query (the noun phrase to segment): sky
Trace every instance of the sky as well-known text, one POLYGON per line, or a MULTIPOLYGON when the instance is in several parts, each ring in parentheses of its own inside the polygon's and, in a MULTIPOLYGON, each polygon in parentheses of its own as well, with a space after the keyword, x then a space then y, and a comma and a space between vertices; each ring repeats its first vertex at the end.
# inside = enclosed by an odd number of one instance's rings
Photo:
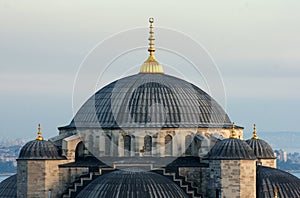
MULTIPOLYGON (((154 17, 156 27, 167 28, 183 33, 205 48, 213 60, 219 71, 226 95, 225 102, 220 102, 232 120, 237 124, 245 127, 245 132, 251 132, 253 123, 257 124, 258 132, 299 131, 300 93, 299 89, 300 83, 300 2, 296 0, 279 1, 275 0, 267 0, 261 1, 255 0, 201 1, 197 0, 183 1, 170 0, 160 1, 143 1, 139 0, 127 1, 69 1, 1 0, 0 5, 0 117, 1 121, 0 130, 0 137, 14 138, 18 137, 31 139, 36 136, 37 124, 41 122, 43 135, 46 139, 58 134, 57 127, 68 124, 73 116, 73 88, 81 64, 93 49, 104 40, 122 31, 148 27, 148 17, 154 17)), ((196 73, 187 74, 190 80, 199 78, 196 73)), ((83 94, 81 99, 76 103, 81 104, 88 96, 83 94)), ((168 64, 168 58, 161 53, 161 59, 168 64)), ((142 62, 147 57, 146 53, 137 59, 142 62)), ((145 46, 146 50, 148 35, 145 31, 145 46)), ((159 41, 159 30, 155 36, 159 41)), ((159 42, 155 45, 159 48, 159 42)))

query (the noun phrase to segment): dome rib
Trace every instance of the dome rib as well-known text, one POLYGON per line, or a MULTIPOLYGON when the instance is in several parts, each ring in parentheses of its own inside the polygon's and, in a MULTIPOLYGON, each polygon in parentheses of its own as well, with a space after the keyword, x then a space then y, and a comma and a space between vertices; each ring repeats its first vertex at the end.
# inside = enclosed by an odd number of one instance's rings
POLYGON ((217 102, 201 89, 190 83, 172 76, 161 74, 143 74, 142 73, 120 79, 109 84, 98 91, 91 97, 86 102, 79 110, 69 125, 59 129, 78 128, 107 128, 148 127, 160 128, 165 127, 186 127, 213 126, 219 127, 230 126, 230 120, 227 114, 217 102))

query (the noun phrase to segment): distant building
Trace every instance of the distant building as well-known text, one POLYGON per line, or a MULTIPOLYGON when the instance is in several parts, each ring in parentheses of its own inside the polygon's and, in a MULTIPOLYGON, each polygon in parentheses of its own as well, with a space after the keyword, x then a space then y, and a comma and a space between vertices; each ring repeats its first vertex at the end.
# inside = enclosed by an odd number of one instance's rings
POLYGON ((280 150, 276 150, 274 151, 278 160, 284 162, 288 161, 287 160, 287 152, 281 149, 280 150))
POLYGON ((233 124, 226 113, 216 101, 197 86, 178 78, 164 74, 163 68, 156 60, 154 56, 154 38, 151 18, 150 23, 150 56, 142 65, 138 74, 120 79, 107 85, 95 93, 79 110, 69 125, 59 128, 59 134, 48 140, 44 140, 39 126, 37 138, 24 145, 19 154, 17 174, 0 183, 0 197, 77 197, 81 198, 110 197, 157 197, 162 198, 175 197, 206 197, 210 198, 221 197, 259 197, 300 197, 300 180, 286 172, 276 169, 276 158, 272 149, 268 143, 258 138, 254 127, 253 137, 247 141, 243 141, 243 128, 233 124))

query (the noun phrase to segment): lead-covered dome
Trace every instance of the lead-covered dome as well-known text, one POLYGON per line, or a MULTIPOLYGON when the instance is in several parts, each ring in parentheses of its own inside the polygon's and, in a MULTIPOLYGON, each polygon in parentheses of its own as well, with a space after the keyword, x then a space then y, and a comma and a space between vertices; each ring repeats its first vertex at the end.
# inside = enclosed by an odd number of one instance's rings
POLYGON ((278 197, 293 198, 299 198, 300 196, 300 179, 293 175, 287 172, 278 169, 262 166, 258 166, 257 171, 256 179, 257 191, 257 197, 260 198, 273 198, 274 196, 274 191, 278 191, 278 197))
POLYGON ((259 159, 276 159, 275 155, 273 150, 269 144, 263 140, 259 139, 249 139, 245 142, 251 147, 254 152, 255 156, 259 159))
POLYGON ((44 140, 32 140, 24 145, 20 151, 18 160, 19 159, 61 159, 57 148, 52 142, 44 140))
POLYGON ((133 170, 135 171, 130 171, 118 170, 120 171, 111 172, 97 178, 93 181, 80 192, 76 197, 79 198, 95 198, 93 197, 110 198, 112 197, 119 198, 137 197, 150 198, 154 197, 159 198, 188 198, 189 196, 176 184, 169 179, 163 176, 153 172, 148 172, 133 170))
POLYGON ((192 127, 217 126, 221 127, 225 125, 230 125, 230 119, 220 105, 211 97, 205 92, 196 86, 188 82, 175 77, 163 74, 144 73, 141 73, 120 79, 109 84, 98 91, 91 97, 87 101, 79 110, 70 124, 64 128, 96 127, 109 128, 142 127, 192 127))
POLYGON ((9 177, 1 182, 0 183, 0 197, 5 198, 16 198, 17 196, 17 190, 16 192, 17 186, 17 176, 16 174, 9 177))
POLYGON ((247 144, 253 149, 254 153, 258 159, 276 159, 274 152, 270 145, 266 142, 265 141, 258 138, 256 129, 256 125, 254 123, 254 127, 253 136, 251 139, 246 140, 247 144))
POLYGON ((233 138, 227 138, 229 139, 224 139, 216 143, 210 151, 209 151, 208 155, 208 159, 215 160, 252 160, 256 159, 256 156, 255 156, 253 151, 249 145, 244 141, 239 139, 233 138))

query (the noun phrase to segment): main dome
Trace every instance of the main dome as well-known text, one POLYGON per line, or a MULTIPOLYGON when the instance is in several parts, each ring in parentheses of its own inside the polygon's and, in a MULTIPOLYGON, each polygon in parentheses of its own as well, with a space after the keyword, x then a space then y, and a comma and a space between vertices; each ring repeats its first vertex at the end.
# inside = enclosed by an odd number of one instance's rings
POLYGON ((78 128, 101 128, 105 129, 124 128, 141 128, 188 127, 227 127, 231 125, 230 119, 220 105, 211 97, 205 92, 196 86, 188 82, 175 77, 164 74, 162 66, 156 60, 154 54, 155 50, 154 45, 153 18, 149 18, 150 26, 149 46, 148 50, 150 54, 148 58, 142 65, 140 69, 140 73, 120 79, 109 84, 98 91, 91 97, 86 102, 79 110, 69 125, 59 129, 78 128))
POLYGON ((188 82, 175 77, 163 74, 143 73, 142 73, 120 79, 109 84, 98 91, 92 97, 91 96, 79 110, 71 122, 66 128, 88 128, 93 127, 110 128, 143 127, 208 127, 230 125, 230 119, 220 105, 211 97, 205 92, 196 86, 188 82))

